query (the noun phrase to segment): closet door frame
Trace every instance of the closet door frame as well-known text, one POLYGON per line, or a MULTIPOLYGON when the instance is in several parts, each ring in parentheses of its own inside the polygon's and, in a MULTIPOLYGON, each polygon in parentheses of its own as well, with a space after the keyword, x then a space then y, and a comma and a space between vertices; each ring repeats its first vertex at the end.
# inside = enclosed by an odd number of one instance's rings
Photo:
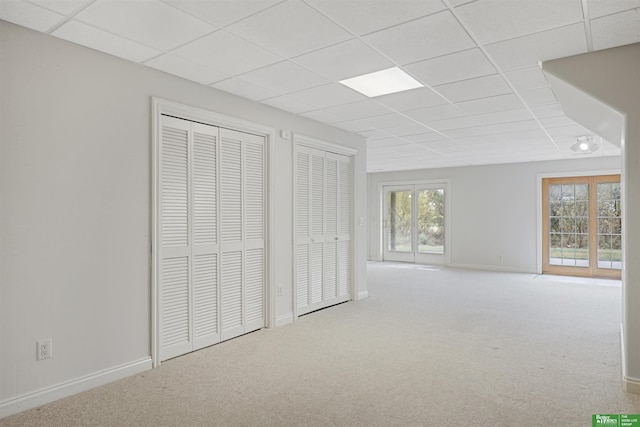
POLYGON ((293 134, 293 193, 294 197, 293 210, 292 243, 293 263, 292 267, 293 285, 293 316, 294 322, 301 315, 298 308, 297 287, 297 236, 296 232, 297 228, 297 215, 295 198, 297 193, 297 184, 296 179, 297 167, 298 147, 302 146, 307 148, 350 157, 350 183, 351 199, 350 203, 351 217, 350 244, 349 255, 351 259, 351 274, 349 288, 350 300, 357 299, 356 285, 357 281, 357 270, 355 260, 356 247, 357 243, 356 232, 358 221, 354 202, 357 185, 355 178, 357 175, 355 160, 358 150, 346 147, 320 140, 300 134, 293 134))
POLYGON ((274 229, 274 211, 275 207, 271 200, 274 170, 271 166, 275 148, 275 129, 249 121, 221 114, 195 107, 156 97, 151 97, 151 150, 150 179, 151 185, 150 210, 151 214, 150 231, 151 240, 150 245, 151 267, 151 352, 153 367, 157 367, 161 364, 160 355, 160 321, 159 317, 160 297, 160 286, 158 274, 158 269, 160 265, 159 252, 159 219, 158 215, 160 211, 159 182, 159 166, 160 142, 162 131, 162 115, 172 116, 181 119, 218 127, 254 134, 265 138, 265 165, 267 169, 265 177, 266 181, 265 192, 265 242, 265 327, 270 328, 276 326, 276 293, 273 286, 275 269, 273 264, 274 242, 271 236, 274 229))

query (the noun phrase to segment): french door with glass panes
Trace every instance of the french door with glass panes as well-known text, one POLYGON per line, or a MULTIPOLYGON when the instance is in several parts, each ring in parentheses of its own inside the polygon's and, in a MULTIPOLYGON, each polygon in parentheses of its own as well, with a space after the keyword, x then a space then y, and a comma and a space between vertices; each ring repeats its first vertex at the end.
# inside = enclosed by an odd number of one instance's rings
POLYGON ((435 184, 422 184, 384 187, 384 221, 383 256, 386 261, 414 262, 424 264, 447 264, 447 249, 445 243, 445 215, 446 197, 448 192, 446 182, 435 184))
POLYGON ((548 178, 542 180, 543 222, 543 273, 572 275, 589 277, 602 276, 620 278, 622 263, 622 249, 621 192, 619 175, 560 178, 548 178))

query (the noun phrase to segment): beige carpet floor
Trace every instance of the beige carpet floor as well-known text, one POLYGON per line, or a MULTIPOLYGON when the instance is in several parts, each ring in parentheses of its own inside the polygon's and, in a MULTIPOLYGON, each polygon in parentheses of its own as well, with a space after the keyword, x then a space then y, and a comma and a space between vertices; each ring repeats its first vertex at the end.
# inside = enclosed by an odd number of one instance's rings
POLYGON ((533 275, 432 268, 399 264, 373 263, 368 265, 369 298, 312 313, 287 326, 255 332, 163 363, 161 367, 1 420, 0 426, 486 426, 590 426, 592 413, 640 413, 640 396, 622 392, 620 360, 620 282, 567 279, 533 275))

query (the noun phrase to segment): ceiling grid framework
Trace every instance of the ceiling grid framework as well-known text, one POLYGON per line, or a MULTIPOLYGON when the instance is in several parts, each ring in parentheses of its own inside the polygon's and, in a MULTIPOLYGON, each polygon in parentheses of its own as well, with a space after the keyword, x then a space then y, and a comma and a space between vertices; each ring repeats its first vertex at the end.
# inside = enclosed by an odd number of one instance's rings
POLYGON ((577 154, 570 148, 579 136, 591 136, 600 143, 598 136, 566 116, 538 64, 542 61, 628 44, 640 42, 640 0, 171 0, 0 0, 0 18, 23 26, 318 121, 367 137, 367 168, 369 172, 618 155, 621 149, 605 140, 594 154, 577 154), (342 85, 338 81, 396 66, 424 85, 420 88, 370 99, 342 85))

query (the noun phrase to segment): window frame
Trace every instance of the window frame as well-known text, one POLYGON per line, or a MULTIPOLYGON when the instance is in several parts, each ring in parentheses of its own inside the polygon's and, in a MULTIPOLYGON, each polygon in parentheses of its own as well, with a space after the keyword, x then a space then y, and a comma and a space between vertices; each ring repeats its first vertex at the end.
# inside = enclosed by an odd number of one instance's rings
POLYGON ((598 268, 598 242, 597 189, 597 185, 601 183, 620 183, 620 173, 608 173, 608 174, 549 177, 541 177, 540 181, 541 221, 541 230, 539 234, 541 238, 541 264, 539 272, 543 274, 551 274, 590 277, 607 277, 621 279, 621 269, 598 268), (549 254, 550 250, 549 241, 550 218, 549 213, 549 186, 564 184, 589 184, 588 192, 589 196, 588 219, 589 267, 558 265, 550 264, 549 254))

